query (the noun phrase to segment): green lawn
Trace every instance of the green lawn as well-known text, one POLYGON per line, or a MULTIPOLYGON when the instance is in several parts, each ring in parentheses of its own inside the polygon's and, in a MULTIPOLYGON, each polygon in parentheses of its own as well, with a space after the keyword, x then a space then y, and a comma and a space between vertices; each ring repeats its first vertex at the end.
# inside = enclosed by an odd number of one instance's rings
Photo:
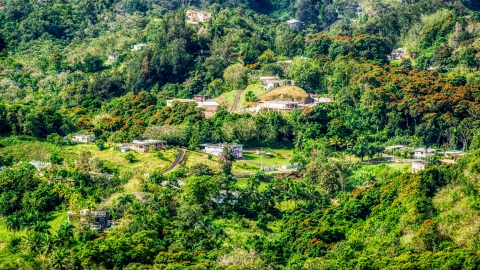
POLYGON ((241 96, 240 102, 240 106, 238 107, 242 107, 242 103, 243 105, 246 101, 246 94, 248 91, 252 91, 255 95, 257 98, 269 91, 267 90, 258 84, 254 84, 256 85, 249 85, 243 92, 241 96))
POLYGON ((290 160, 292 157, 292 150, 282 149, 264 149, 267 153, 271 153, 272 155, 259 155, 255 154, 255 150, 245 150, 244 155, 245 159, 253 163, 258 165, 263 162, 263 166, 274 166, 277 168, 283 165, 290 165, 290 160))
POLYGON ((238 92, 238 90, 234 90, 229 92, 224 93, 220 96, 218 100, 221 105, 223 101, 227 103, 227 110, 231 110, 233 106, 236 96, 238 92))

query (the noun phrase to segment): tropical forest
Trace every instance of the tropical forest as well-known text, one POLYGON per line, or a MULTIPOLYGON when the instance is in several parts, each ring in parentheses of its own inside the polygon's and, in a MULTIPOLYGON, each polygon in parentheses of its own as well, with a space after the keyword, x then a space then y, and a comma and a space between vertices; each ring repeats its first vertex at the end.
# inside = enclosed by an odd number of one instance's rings
POLYGON ((0 0, 0 269, 46 270, 50 269, 217 270, 264 269, 269 270, 340 269, 480 269, 480 2, 476 0, 61 0, 0 0))

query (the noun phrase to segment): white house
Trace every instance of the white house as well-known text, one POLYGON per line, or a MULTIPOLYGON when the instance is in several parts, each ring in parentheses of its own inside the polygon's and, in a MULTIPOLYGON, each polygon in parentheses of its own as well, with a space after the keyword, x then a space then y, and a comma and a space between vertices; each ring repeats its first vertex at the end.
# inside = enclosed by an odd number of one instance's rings
POLYGON ((219 156, 222 152, 225 146, 230 146, 236 158, 240 158, 243 157, 243 145, 241 144, 232 144, 221 143, 217 144, 205 144, 199 145, 205 149, 202 150, 206 153, 213 154, 211 155, 219 156))
POLYGON ((290 28, 297 29, 297 30, 301 29, 301 28, 303 24, 304 23, 296 19, 291 19, 286 22, 289 26, 290 28))
POLYGON ((296 108, 298 108, 301 103, 300 102, 292 101, 276 100, 272 100, 270 101, 266 101, 259 103, 260 107, 260 108, 269 110, 278 111, 290 111, 296 108))
POLYGON ((114 52, 110 54, 108 59, 108 63, 113 63, 115 62, 119 55, 119 53, 118 52, 114 52))
POLYGON ((211 19, 212 19, 212 13, 199 10, 195 10, 187 10, 186 12, 187 22, 192 24, 196 24, 206 22, 211 19))
POLYGON ((89 143, 95 141, 95 135, 85 134, 77 134, 72 137, 71 141, 75 143, 89 143))
POLYGON ((144 47, 148 45, 146 44, 137 44, 135 45, 134 46, 133 51, 139 51, 144 47))
POLYGON ((426 149, 424 148, 416 148, 415 150, 414 148, 414 153, 413 157, 416 158, 420 159, 421 158, 426 158, 434 155, 436 150, 431 148, 426 149))
POLYGON ((412 172, 415 173, 420 171, 425 170, 427 163, 423 161, 413 161, 412 164, 412 172))

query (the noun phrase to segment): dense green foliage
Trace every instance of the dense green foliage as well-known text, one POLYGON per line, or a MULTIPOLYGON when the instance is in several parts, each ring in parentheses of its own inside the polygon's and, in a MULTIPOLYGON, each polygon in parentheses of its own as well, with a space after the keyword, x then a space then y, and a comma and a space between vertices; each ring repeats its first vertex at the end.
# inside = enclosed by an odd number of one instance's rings
MULTIPOLYGON (((9 0, 0 11, 0 134, 15 146, 32 141, 49 147, 22 151, 37 151, 42 162, 52 163, 45 169, 36 169, 25 156, 5 151, 0 143, 0 269, 433 269, 480 269, 478 226, 480 159, 480 12, 476 1, 420 0, 416 1, 272 0, 173 1, 169 0, 35 1, 9 0), (95 134, 98 152, 105 153, 111 144, 142 138, 167 140, 170 146, 181 147, 194 154, 200 143, 231 142, 254 148, 264 147, 293 149, 291 163, 299 164, 298 172, 274 175, 258 172, 245 179, 236 179, 232 168, 250 165, 237 160, 228 146, 216 160, 212 156, 166 174, 159 171, 148 174, 119 173, 119 167, 84 150, 70 160, 64 157, 69 138, 76 133, 95 134), (209 118, 193 103, 174 102, 167 107, 167 99, 209 95, 214 97, 258 83, 260 75, 292 79, 308 93, 330 98, 333 102, 290 112, 229 113, 225 107, 209 118), (363 160, 376 158, 387 144, 406 144, 416 147, 434 146, 445 149, 462 149, 469 152, 454 165, 442 165, 435 155, 430 168, 417 174, 395 169, 395 165, 367 165, 363 160), (66 212, 83 209, 109 209, 117 225, 101 233, 78 220, 67 221, 66 212), (195 7, 212 11, 212 20, 196 24, 187 23, 186 10, 195 7), (390 53, 399 46, 408 51, 401 60, 388 60, 390 53), (295 17, 303 23, 299 29, 291 28, 284 22, 295 17), (134 44, 147 44, 140 51, 132 50, 134 44)), ((143 153, 127 153, 120 158, 129 165, 139 164, 143 153)), ((245 91, 245 101, 250 104, 260 99, 253 91, 245 91)), ((165 152, 155 151, 155 161, 166 161, 165 152)))

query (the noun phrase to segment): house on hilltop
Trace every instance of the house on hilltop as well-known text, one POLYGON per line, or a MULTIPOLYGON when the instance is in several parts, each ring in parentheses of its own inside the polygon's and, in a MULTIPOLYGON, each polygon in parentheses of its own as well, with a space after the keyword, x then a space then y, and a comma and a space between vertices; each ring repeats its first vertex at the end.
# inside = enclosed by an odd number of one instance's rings
POLYGON ((428 149, 422 148, 416 148, 415 150, 414 148, 414 153, 413 157, 416 158, 420 159, 421 158, 426 158, 434 155, 436 151, 435 149, 429 148, 428 149))
POLYGON ((186 11, 187 23, 194 24, 202 23, 206 22, 212 18, 212 13, 195 9, 193 10, 188 10, 186 11))
POLYGON ((213 100, 206 100, 208 101, 197 102, 198 109, 199 108, 205 109, 204 110, 204 114, 206 118, 208 118, 216 114, 218 110, 220 105, 215 101, 213 100))

